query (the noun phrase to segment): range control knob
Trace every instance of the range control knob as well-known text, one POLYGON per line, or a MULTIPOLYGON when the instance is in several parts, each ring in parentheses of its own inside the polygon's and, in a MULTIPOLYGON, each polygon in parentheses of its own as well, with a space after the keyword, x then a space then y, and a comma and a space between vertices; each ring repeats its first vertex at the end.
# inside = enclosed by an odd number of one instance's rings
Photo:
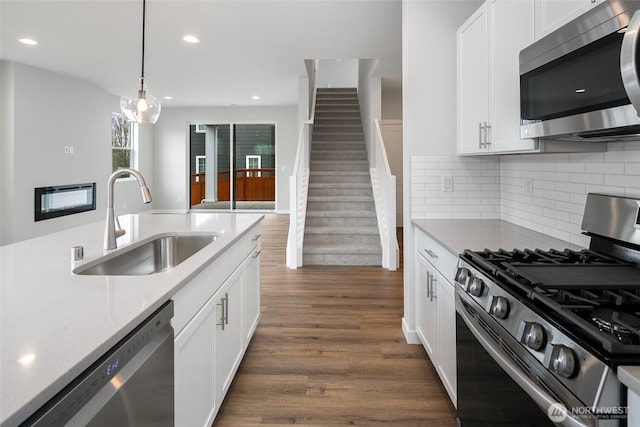
POLYGON ((525 327, 523 339, 524 344, 530 348, 534 350, 540 350, 544 345, 545 337, 545 333, 544 329, 540 324, 532 322, 528 322, 525 327))
POLYGON ((476 297, 480 297, 482 294, 484 289, 484 285, 482 280, 480 278, 474 277, 469 282, 468 289, 467 289, 470 294, 476 297))
POLYGON ((508 316, 509 308, 509 303, 506 297, 498 296, 493 298, 490 311, 492 315, 500 319, 504 319, 508 316))
POLYGON ((457 271, 455 278, 455 280, 459 283, 464 285, 469 277, 470 273, 468 269, 463 267, 459 267, 457 271))
POLYGON ((572 349, 563 345, 554 345, 550 366, 549 367, 557 374, 566 378, 570 378, 576 370, 576 360, 575 355, 572 349))

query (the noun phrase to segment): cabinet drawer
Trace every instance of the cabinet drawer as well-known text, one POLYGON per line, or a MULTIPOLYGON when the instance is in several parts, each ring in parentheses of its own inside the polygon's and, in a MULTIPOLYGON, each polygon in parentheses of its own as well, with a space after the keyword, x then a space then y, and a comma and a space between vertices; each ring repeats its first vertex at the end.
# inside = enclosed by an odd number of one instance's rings
POLYGON ((246 234, 243 238, 244 241, 245 253, 251 253, 255 247, 259 244, 261 236, 261 229, 260 225, 256 225, 250 230, 246 234))
POLYGON ((458 256, 452 253, 427 234, 416 227, 416 238, 415 243, 416 247, 416 251, 426 258, 447 280, 453 283, 455 278, 455 273, 458 260, 458 256))

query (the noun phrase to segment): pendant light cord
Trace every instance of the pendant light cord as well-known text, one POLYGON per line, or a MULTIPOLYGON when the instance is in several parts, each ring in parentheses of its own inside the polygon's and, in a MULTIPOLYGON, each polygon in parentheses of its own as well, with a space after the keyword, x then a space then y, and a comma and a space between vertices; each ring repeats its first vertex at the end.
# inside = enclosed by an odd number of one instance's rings
POLYGON ((144 90, 144 69, 145 47, 145 27, 146 5, 146 0, 143 0, 143 4, 142 25, 142 53, 141 76, 140 80, 141 84, 141 90, 144 90))

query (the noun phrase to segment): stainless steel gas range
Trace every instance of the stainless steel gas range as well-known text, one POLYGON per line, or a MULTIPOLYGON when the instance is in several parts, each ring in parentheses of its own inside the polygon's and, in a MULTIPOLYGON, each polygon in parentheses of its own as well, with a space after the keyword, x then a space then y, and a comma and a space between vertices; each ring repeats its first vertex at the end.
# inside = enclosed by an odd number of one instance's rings
POLYGON ((591 238, 590 249, 577 251, 568 249, 548 250, 530 249, 467 251, 461 254, 456 275, 458 417, 461 427, 484 426, 626 426, 627 410, 624 387, 616 377, 616 367, 623 365, 640 365, 640 199, 594 194, 588 194, 582 228, 591 238))

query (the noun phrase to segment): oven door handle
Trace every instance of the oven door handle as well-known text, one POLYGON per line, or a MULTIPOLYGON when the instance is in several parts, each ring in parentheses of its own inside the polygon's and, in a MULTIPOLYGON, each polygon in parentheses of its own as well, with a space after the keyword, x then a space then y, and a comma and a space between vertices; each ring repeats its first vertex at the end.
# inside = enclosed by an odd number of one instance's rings
MULTIPOLYGON (((551 406, 560 408, 565 406, 559 402, 531 380, 528 376, 524 375, 516 365, 509 358, 504 352, 494 347, 489 340, 491 339, 487 334, 475 327, 474 323, 465 312, 465 307, 458 307, 457 313, 463 318, 465 323, 472 333, 482 346, 496 362, 535 402, 543 411, 548 411, 551 406)), ((578 419, 569 411, 565 410, 566 418, 562 421, 555 424, 568 427, 592 427, 592 425, 578 419)))
POLYGON ((636 54, 640 37, 640 11, 636 11, 632 17, 629 23, 623 39, 620 55, 620 68, 623 84, 630 101, 637 113, 640 113, 640 78, 638 75, 638 66, 636 54))

